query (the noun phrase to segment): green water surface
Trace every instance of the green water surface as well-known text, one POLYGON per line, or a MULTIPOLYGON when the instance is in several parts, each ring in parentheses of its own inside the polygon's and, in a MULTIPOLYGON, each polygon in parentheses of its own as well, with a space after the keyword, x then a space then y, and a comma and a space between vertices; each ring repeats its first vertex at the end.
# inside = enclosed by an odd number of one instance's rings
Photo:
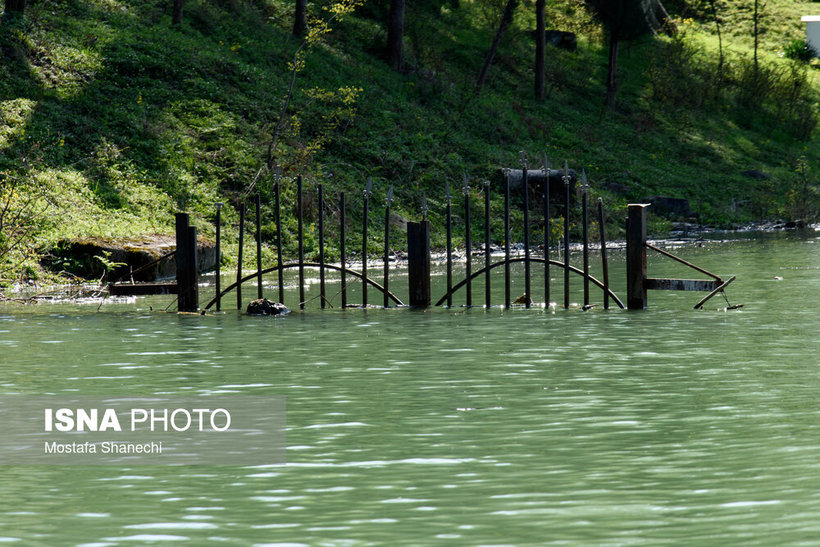
MULTIPOLYGON (((28 545, 545 545, 790 545, 820 543, 820 318, 817 307, 820 284, 820 236, 775 235, 679 248, 676 253, 724 276, 738 275, 727 295, 743 309, 725 312, 720 298, 698 312, 691 308, 703 293, 650 293, 648 311, 534 309, 326 310, 311 309, 282 318, 246 317, 233 310, 203 317, 163 313, 171 297, 154 297, 127 303, 12 306, 0 307, 0 394, 276 395, 287 398, 287 464, 234 467, 3 466, 0 470, 0 541, 28 545)), ((650 257, 651 276, 702 277, 661 257, 650 257)), ((613 286, 623 298, 623 256, 613 253, 613 286)), ((533 277, 535 301, 543 300, 541 269, 533 277)), ((562 301, 559 271, 554 271, 553 300, 562 301)), ((503 298, 502 271, 494 276, 494 297, 503 298)), ((442 294, 443 275, 435 276, 434 299, 442 294)), ((578 279, 573 278, 573 303, 582 299, 578 279)), ((516 266, 514 291, 522 291, 521 267, 516 266)), ((483 300, 483 284, 475 285, 474 300, 483 300)), ((370 303, 381 303, 380 295, 371 290, 370 303)), ((401 280, 392 283, 403 297, 401 280)))

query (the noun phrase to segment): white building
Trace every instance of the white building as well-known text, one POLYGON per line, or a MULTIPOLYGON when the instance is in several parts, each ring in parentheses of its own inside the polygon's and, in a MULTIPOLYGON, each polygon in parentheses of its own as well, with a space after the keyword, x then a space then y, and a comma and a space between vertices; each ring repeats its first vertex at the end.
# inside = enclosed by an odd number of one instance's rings
POLYGON ((820 15, 816 15, 812 16, 803 16, 801 20, 806 23, 806 40, 809 45, 815 49, 815 51, 820 52, 820 15))

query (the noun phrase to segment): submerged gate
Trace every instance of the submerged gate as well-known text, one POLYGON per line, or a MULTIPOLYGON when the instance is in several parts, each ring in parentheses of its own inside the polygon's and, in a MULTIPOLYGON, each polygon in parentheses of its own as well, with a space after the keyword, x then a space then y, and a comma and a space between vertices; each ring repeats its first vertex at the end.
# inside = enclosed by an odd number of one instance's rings
MULTIPOLYGON (((698 290, 710 293, 694 307, 699 308, 708 299, 724 290, 735 278, 725 280, 648 243, 646 237, 646 204, 629 205, 627 224, 627 305, 610 289, 604 209, 601 197, 596 200, 602 279, 590 276, 588 187, 585 173, 580 176, 580 212, 582 266, 570 265, 570 232, 575 178, 565 163, 563 170, 541 169, 529 172, 522 156, 522 170, 508 170, 503 181, 504 209, 504 234, 493 234, 491 223, 491 184, 485 180, 480 188, 483 199, 483 252, 477 254, 481 260, 474 271, 471 220, 473 192, 466 178, 461 187, 466 251, 464 280, 453 282, 453 197, 447 183, 444 199, 446 242, 445 256, 447 281, 445 294, 434 302, 430 291, 431 259, 430 235, 432 230, 426 197, 422 196, 421 222, 407 222, 409 293, 408 304, 412 307, 453 305, 453 295, 463 289, 466 306, 473 306, 472 283, 479 278, 483 281, 484 295, 480 306, 492 307, 491 286, 500 281, 490 274, 503 268, 504 308, 520 303, 529 308, 533 304, 531 280, 533 268, 542 268, 544 280, 542 294, 548 307, 551 299, 551 268, 563 273, 563 308, 570 308, 570 275, 580 276, 583 287, 583 309, 590 309, 590 285, 602 290, 603 308, 608 309, 612 300, 619 308, 642 309, 647 306, 647 290, 698 290), (657 279, 646 276, 646 249, 658 252, 709 276, 711 280, 657 279), (511 178, 518 176, 521 182, 520 197, 523 215, 523 256, 513 255, 511 247, 511 178), (541 245, 532 245, 530 211, 531 177, 541 198, 540 219, 544 226, 541 245), (551 241, 551 202, 557 195, 563 198, 556 208, 563 216, 563 233, 558 246, 551 241), (524 294, 514 300, 511 291, 511 264, 524 264, 524 294), (492 257, 493 239, 503 241, 503 256, 492 257), (550 255, 563 250, 563 262, 550 255)), ((338 194, 334 204, 338 223, 340 260, 336 265, 325 260, 326 198, 322 184, 317 185, 315 220, 318 231, 318 261, 305 261, 304 215, 305 211, 302 178, 296 177, 297 260, 283 262, 282 232, 281 181, 276 180, 273 190, 276 265, 265 268, 262 264, 261 228, 261 196, 256 193, 254 201, 255 217, 256 271, 245 274, 242 268, 247 207, 242 203, 239 213, 239 243, 236 281, 223 289, 221 285, 219 258, 216 268, 216 296, 202 308, 202 314, 213 307, 220 311, 225 297, 235 292, 237 309, 243 309, 243 284, 256 280, 256 298, 264 298, 262 276, 276 273, 277 277, 278 301, 286 304, 283 273, 287 269, 298 270, 299 309, 305 309, 305 269, 319 271, 319 308, 331 305, 327 295, 327 271, 338 272, 340 277, 341 308, 371 307, 368 301, 368 287, 380 292, 382 307, 405 306, 404 302, 390 290, 390 210, 393 199, 392 185, 384 202, 384 241, 380 283, 373 278, 368 249, 368 219, 373 186, 369 180, 361 196, 362 216, 360 260, 361 269, 349 267, 347 241, 347 195, 343 192, 338 194), (361 304, 348 303, 350 281, 360 284, 361 304)), ((189 226, 188 214, 177 213, 177 283, 172 292, 178 292, 178 310, 185 312, 199 312, 196 246, 196 228, 189 226)), ((219 257, 221 242, 221 204, 216 205, 216 250, 219 257)), ((128 286, 120 285, 116 292, 123 294, 128 286)))

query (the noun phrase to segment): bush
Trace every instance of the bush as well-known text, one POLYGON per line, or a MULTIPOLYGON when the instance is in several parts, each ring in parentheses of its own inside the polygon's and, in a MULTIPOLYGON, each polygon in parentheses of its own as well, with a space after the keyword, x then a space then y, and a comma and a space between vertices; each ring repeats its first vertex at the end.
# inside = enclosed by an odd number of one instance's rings
POLYGON ((787 58, 798 61, 808 63, 814 58, 818 56, 817 50, 810 45, 804 40, 792 40, 784 49, 784 54, 787 58))

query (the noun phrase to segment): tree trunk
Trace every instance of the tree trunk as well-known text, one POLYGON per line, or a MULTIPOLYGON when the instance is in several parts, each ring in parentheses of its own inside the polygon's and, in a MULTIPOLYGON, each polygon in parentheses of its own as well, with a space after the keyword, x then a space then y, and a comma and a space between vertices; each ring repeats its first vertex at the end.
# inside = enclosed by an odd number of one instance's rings
POLYGON ((393 69, 397 71, 401 70, 403 62, 403 37, 405 4, 405 0, 391 0, 388 28, 387 45, 387 59, 393 69))
POLYGON ((303 36, 307 27, 306 18, 307 0, 296 0, 294 18, 293 35, 299 37, 303 36))
POLYGON ((611 108, 615 105, 617 86, 617 69, 618 59, 619 41, 616 34, 611 33, 610 35, 609 58, 607 80, 606 101, 607 106, 611 108))
POLYGON ((515 9, 517 5, 517 0, 508 0, 498 29, 481 70, 477 81, 476 86, 479 92, 483 87, 489 70, 499 45, 504 32, 513 19, 515 9))
POLYGON ((183 8, 184 0, 173 0, 172 11, 172 25, 181 25, 182 21, 183 13, 183 8))
POLYGON ((754 14, 753 18, 754 26, 754 65, 755 75, 758 71, 758 52, 759 32, 759 28, 758 24, 759 20, 758 0, 754 0, 754 14))
POLYGON ((545 53, 546 45, 545 30, 545 0, 536 0, 536 44, 535 67, 535 96, 537 100, 542 101, 545 99, 545 53))
POLYGON ((26 0, 5 0, 5 13, 9 15, 13 13, 18 13, 22 14, 24 12, 26 5, 26 0))

